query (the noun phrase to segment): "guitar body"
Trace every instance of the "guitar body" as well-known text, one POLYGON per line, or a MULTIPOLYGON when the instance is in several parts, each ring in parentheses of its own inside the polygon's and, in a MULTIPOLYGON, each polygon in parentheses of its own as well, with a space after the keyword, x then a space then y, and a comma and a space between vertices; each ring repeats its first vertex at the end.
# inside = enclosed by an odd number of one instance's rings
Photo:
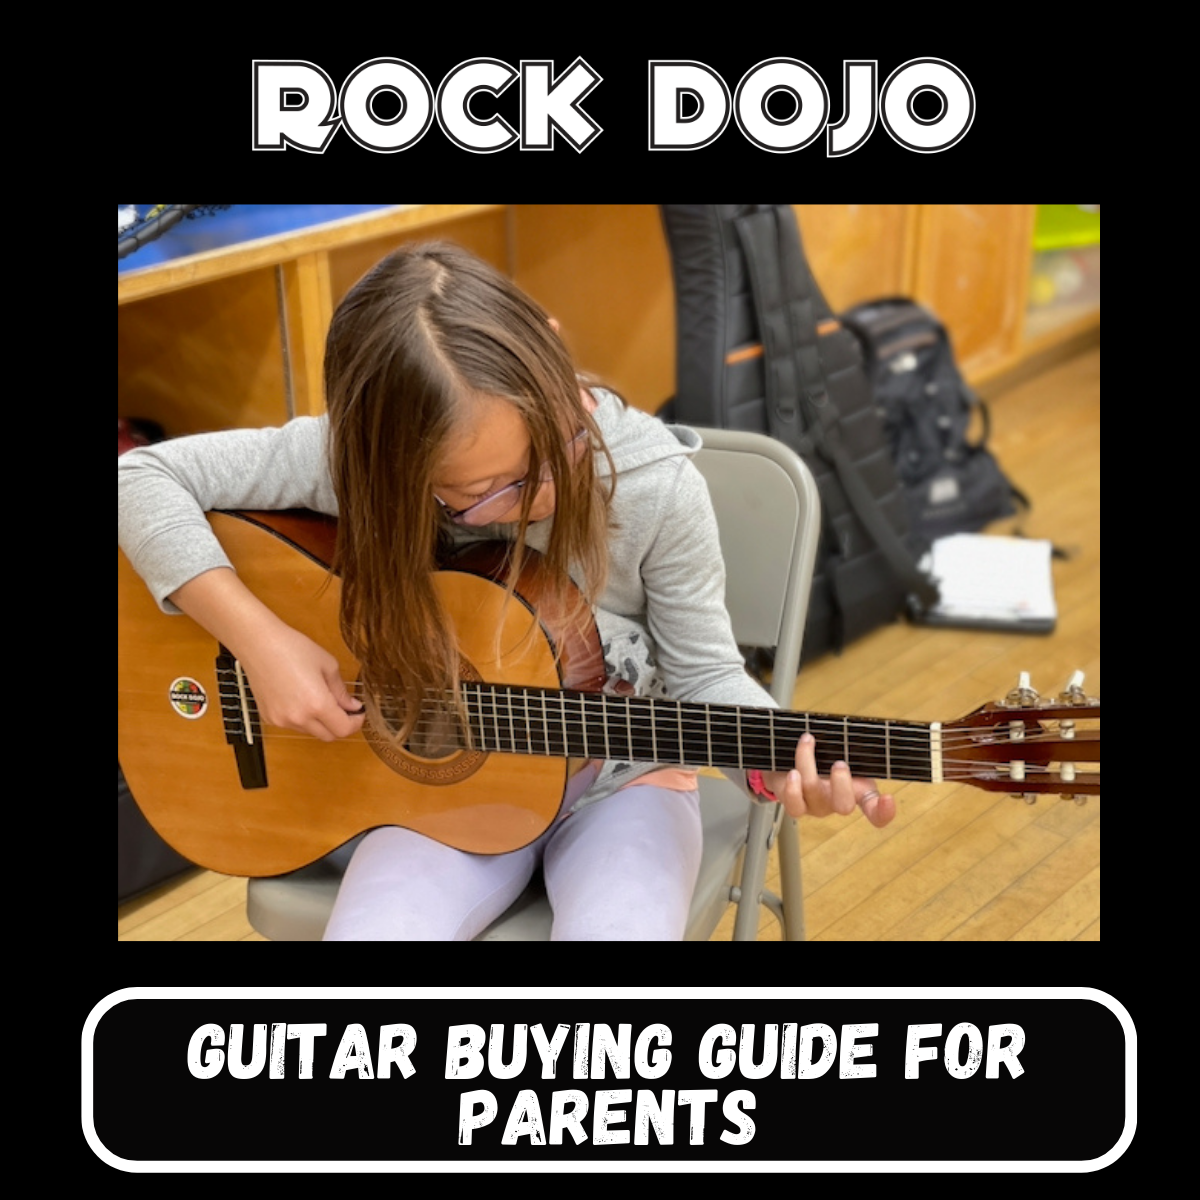
MULTIPOLYGON (((354 737, 330 743, 268 726, 261 729, 232 659, 218 666, 218 643, 186 616, 163 614, 120 552, 118 577, 119 760, 138 805, 161 836, 189 860, 220 873, 253 876, 281 874, 308 864, 365 830, 384 825, 400 825, 466 851, 491 855, 514 850, 536 839, 553 823, 579 762, 563 758, 457 750, 423 758, 369 727, 354 737)), ((536 580, 511 600, 483 563, 438 572, 437 581, 471 677, 550 688, 602 686, 603 666, 599 643, 564 634, 557 658, 555 636, 538 623, 524 597, 536 589, 536 580)), ((263 602, 337 657, 345 680, 355 681, 359 670, 338 632, 339 581, 330 571, 334 523, 305 515, 212 513, 210 522, 243 580, 263 602)))

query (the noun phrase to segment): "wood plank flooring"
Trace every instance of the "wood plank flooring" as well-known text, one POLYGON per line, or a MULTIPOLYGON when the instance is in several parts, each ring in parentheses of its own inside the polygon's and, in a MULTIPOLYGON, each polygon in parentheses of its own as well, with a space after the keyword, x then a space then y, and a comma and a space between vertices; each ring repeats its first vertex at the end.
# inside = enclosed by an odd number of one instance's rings
MULTIPOLYGON (((800 822, 807 937, 811 940, 1093 940, 1099 939, 1100 798, 1081 805, 1046 798, 1034 805, 964 786, 903 784, 896 788, 899 815, 884 831, 860 819, 800 822)), ((1049 539, 1070 554, 1052 565, 1059 616, 1054 634, 1042 636, 955 631, 898 624, 875 631, 838 656, 830 655, 803 667, 794 698, 796 708, 930 720, 948 720, 1005 694, 1025 669, 1043 694, 1054 695, 1075 669, 1085 670, 1088 693, 1100 695, 1100 608, 1099 345, 987 398, 992 412, 992 444, 1003 467, 1032 500, 1031 512, 1018 524, 1026 535, 1049 539)), ((763 911, 759 940, 779 939, 775 919, 763 911)), ((994 525, 990 532, 1015 533, 1017 521, 994 525)), ((727 918, 715 937, 728 937, 733 923, 727 918)))

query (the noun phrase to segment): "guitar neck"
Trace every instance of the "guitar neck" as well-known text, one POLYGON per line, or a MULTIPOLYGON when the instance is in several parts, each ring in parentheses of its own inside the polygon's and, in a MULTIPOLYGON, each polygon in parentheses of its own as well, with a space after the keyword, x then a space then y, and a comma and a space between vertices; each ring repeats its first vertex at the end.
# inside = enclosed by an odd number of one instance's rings
POLYGON ((786 771, 794 767, 797 742, 806 731, 815 735, 818 769, 825 774, 838 759, 847 762, 856 774, 898 780, 937 781, 940 775, 940 725, 728 705, 690 703, 600 693, 464 682, 463 691, 473 743, 480 750, 531 755, 685 765, 695 767, 786 771))

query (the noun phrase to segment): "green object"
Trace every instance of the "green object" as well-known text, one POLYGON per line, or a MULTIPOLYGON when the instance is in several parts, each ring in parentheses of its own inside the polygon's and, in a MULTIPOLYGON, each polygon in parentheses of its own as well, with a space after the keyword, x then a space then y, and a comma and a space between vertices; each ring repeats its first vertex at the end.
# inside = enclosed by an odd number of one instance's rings
POLYGON ((1038 205, 1034 236, 1034 250, 1043 251, 1098 244, 1100 240, 1100 219, 1099 206, 1061 205, 1038 205))

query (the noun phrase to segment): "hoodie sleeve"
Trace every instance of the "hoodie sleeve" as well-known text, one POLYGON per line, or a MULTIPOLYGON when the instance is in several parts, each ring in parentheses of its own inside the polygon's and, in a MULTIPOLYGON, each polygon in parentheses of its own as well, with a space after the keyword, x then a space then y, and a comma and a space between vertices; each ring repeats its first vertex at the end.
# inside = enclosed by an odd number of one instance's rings
MULTIPOLYGON (((735 704, 750 707, 778 707, 773 697, 748 674, 725 604, 725 571, 715 516, 705 480, 690 459, 681 459, 676 487, 668 490, 653 543, 643 565, 649 631, 656 644, 658 662, 670 695, 682 701, 735 704)), ((766 802, 749 788, 745 771, 726 771, 727 776, 743 788, 752 803, 766 802)))
POLYGON ((747 674, 725 604, 725 574, 716 521, 706 483, 690 459, 680 457, 676 485, 663 491, 663 503, 653 541, 641 567, 646 596, 648 627, 657 649, 659 664, 671 695, 678 700, 776 707, 770 695, 747 674))
POLYGON ((336 516, 336 503, 327 471, 325 454, 326 418, 303 417, 276 428, 236 430, 182 437, 127 452, 118 458, 118 543, 165 612, 179 611, 165 598, 191 579, 211 568, 231 565, 205 518, 205 512, 220 508, 276 510, 301 507, 336 516))

